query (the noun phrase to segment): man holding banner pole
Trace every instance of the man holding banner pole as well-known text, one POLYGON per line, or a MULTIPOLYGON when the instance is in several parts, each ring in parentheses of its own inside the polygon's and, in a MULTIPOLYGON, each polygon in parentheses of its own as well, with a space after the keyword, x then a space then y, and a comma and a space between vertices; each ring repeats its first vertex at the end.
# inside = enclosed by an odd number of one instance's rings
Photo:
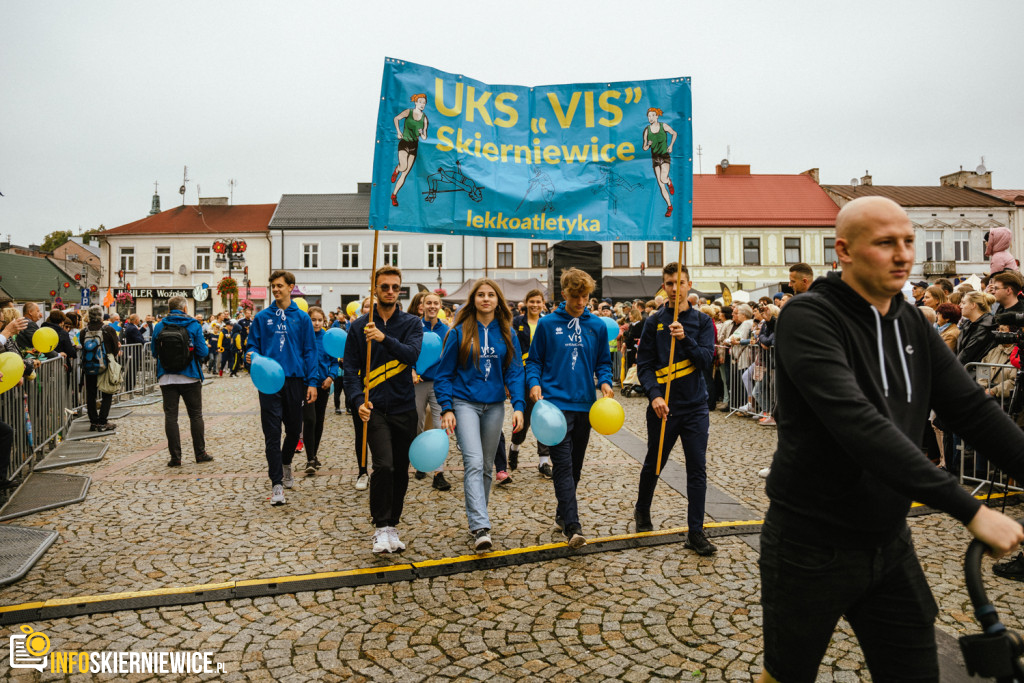
POLYGON ((663 463, 668 457, 677 439, 681 440, 684 452, 687 477, 687 515, 688 533, 686 545, 702 556, 712 555, 717 548, 708 541, 703 529, 706 488, 705 458, 709 429, 709 415, 704 370, 712 365, 714 355, 715 333, 712 319, 690 305, 687 299, 690 283, 687 267, 671 262, 663 268, 663 286, 668 297, 666 305, 650 316, 644 325, 637 351, 637 376, 650 402, 647 412, 648 450, 640 477, 638 497, 634 513, 637 532, 653 531, 650 508, 663 463))

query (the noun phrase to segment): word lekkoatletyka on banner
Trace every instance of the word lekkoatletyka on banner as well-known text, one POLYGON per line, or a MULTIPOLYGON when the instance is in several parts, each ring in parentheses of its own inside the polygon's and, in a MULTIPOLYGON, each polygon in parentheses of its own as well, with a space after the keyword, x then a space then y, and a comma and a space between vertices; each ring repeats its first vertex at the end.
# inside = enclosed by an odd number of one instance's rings
POLYGON ((391 58, 385 61, 376 133, 370 229, 474 235, 509 238, 603 240, 689 240, 692 232, 692 115, 689 77, 612 83, 524 86, 494 85, 391 58))

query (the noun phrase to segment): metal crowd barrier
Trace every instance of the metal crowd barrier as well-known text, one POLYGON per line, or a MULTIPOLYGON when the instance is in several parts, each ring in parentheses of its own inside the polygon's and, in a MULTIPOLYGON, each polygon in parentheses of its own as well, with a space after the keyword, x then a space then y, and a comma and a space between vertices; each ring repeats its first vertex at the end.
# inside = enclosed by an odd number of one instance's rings
MULTIPOLYGON (((35 462, 60 441, 74 418, 84 411, 86 402, 80 358, 67 362, 62 357, 44 360, 36 370, 34 377, 25 376, 23 384, 12 388, 0 395, 0 419, 14 430, 14 440, 7 475, 8 480, 30 473, 35 462)), ((125 382, 120 392, 114 395, 114 402, 153 392, 157 389, 156 364, 147 343, 122 345, 122 352, 119 360, 125 368, 125 382)))
POLYGON ((719 346, 715 349, 727 349, 726 362, 719 367, 728 395, 729 416, 736 414, 755 416, 773 415, 777 400, 775 377, 775 357, 774 347, 765 348, 755 343, 745 345, 731 345, 719 346))
MULTIPOLYGON (((1002 490, 1022 491, 1021 482, 1015 482, 985 458, 977 453, 972 446, 961 439, 945 437, 946 445, 953 444, 957 462, 950 468, 948 448, 946 454, 947 468, 958 473, 961 483, 974 486, 974 494, 989 486, 1002 490)), ((1003 412, 1008 412, 1016 377, 1017 369, 1011 365, 986 363, 968 363, 965 367, 999 404, 1003 412)), ((1024 411, 1016 420, 1018 425, 1024 428, 1024 411)))

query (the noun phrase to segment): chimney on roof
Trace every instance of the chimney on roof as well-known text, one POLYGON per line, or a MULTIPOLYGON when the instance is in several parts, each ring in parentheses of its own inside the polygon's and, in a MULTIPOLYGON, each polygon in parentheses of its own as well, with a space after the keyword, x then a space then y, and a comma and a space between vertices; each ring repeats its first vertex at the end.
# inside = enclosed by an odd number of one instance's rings
POLYGON ((716 165, 716 175, 731 175, 747 176, 751 175, 750 170, 750 165, 728 164, 720 164, 716 165))
POLYGON ((801 173, 801 175, 806 175, 810 177, 816 184, 820 184, 819 173, 819 168, 812 168, 801 173))
POLYGON ((865 175, 861 177, 859 184, 869 186, 873 185, 872 177, 866 169, 865 175))
POLYGON ((992 173, 980 165, 979 170, 985 171, 982 173, 975 171, 964 171, 962 168, 957 172, 945 175, 940 177, 940 185, 961 188, 967 187, 978 189, 992 189, 992 173))
POLYGON ((199 206, 229 206, 229 197, 205 197, 207 198, 199 197, 199 206))
POLYGON ((371 194, 372 182, 357 182, 357 194, 371 194))

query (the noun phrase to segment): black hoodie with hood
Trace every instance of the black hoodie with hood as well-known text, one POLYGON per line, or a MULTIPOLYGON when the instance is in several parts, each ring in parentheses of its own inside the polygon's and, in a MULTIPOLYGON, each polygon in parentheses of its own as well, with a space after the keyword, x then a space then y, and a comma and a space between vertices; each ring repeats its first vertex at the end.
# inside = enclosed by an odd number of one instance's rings
POLYGON ((766 486, 771 503, 767 519, 782 526, 786 533, 814 545, 861 548, 881 546, 896 537, 903 528, 912 500, 943 510, 966 525, 981 506, 948 474, 930 463, 919 446, 932 408, 948 426, 1015 478, 1024 481, 1024 434, 970 377, 922 314, 898 294, 884 316, 833 272, 815 282, 807 293, 792 298, 783 308, 776 328, 778 409, 778 445, 766 486))

